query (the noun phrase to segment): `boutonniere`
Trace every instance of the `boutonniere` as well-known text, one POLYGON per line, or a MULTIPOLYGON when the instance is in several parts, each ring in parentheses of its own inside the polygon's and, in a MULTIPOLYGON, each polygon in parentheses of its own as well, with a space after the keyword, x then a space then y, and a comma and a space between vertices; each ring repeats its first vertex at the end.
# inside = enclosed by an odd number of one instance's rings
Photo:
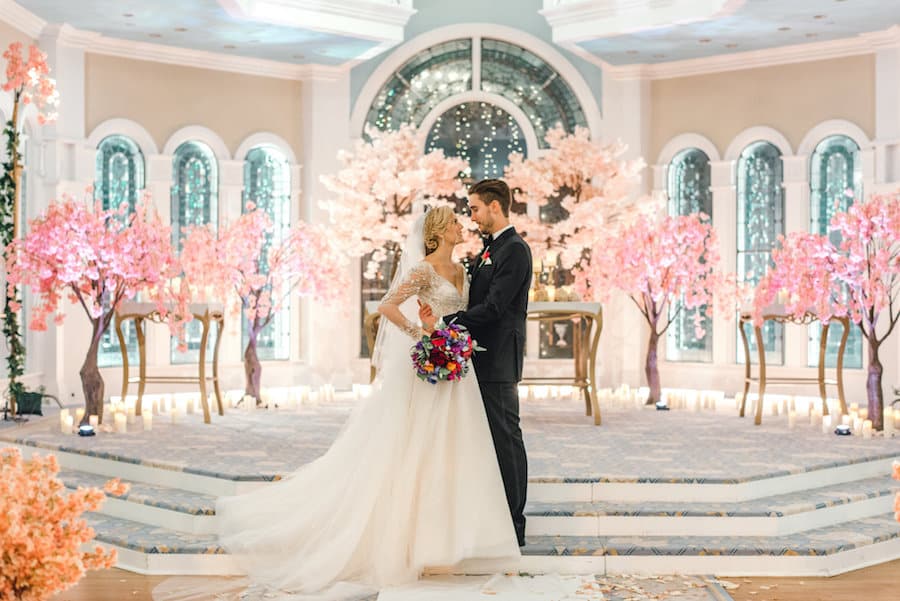
POLYGON ((486 265, 490 265, 492 264, 490 252, 490 249, 485 249, 481 255, 481 260, 479 264, 479 267, 486 265))

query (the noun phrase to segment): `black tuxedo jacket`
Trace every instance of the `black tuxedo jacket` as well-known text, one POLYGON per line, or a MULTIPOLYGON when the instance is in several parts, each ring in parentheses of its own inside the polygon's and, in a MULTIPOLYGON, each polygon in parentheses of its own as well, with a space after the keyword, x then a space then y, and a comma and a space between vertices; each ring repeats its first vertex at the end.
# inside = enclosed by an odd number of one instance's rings
POLYGON ((485 351, 475 352, 473 362, 479 382, 517 382, 521 380, 524 355, 527 304, 532 275, 532 260, 530 248, 514 229, 510 227, 488 246, 491 261, 483 263, 479 255, 470 268, 470 284, 468 310, 445 316, 443 322, 448 323, 453 320, 469 329, 472 336, 485 351))

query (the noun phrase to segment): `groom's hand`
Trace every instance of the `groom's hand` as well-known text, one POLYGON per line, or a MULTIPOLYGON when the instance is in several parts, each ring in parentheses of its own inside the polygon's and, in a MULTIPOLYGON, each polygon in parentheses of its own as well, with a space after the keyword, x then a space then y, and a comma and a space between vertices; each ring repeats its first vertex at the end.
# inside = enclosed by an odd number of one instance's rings
POLYGON ((423 303, 419 300, 419 317, 425 331, 429 333, 434 332, 434 327, 437 320, 430 305, 423 303))

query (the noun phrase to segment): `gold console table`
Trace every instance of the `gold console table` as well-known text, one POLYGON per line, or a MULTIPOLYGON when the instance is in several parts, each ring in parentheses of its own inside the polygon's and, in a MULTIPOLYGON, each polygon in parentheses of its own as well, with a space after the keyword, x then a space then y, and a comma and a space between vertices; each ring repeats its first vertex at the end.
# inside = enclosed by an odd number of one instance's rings
POLYGON ((116 310, 115 327, 122 354, 123 381, 122 386, 122 400, 126 398, 130 384, 138 383, 138 393, 135 408, 136 415, 141 416, 142 399, 147 383, 198 383, 200 392, 205 424, 211 422, 207 391, 207 382, 211 380, 217 403, 219 415, 224 415, 224 406, 219 382, 218 361, 224 321, 224 308, 221 304, 207 303, 190 304, 189 309, 194 319, 202 324, 202 331, 199 354, 198 376, 147 376, 145 323, 163 323, 156 303, 144 302, 125 302, 116 310), (126 320, 134 320, 139 350, 138 376, 129 377, 129 363, 122 326, 126 320), (210 325, 216 323, 217 334, 213 355, 211 376, 206 376, 206 351, 210 325))
MULTIPOLYGON (((767 385, 808 384, 817 383, 823 409, 823 415, 829 415, 826 393, 826 385, 834 385, 837 389, 842 415, 847 413, 843 384, 843 362, 850 325, 848 317, 833 317, 822 325, 819 349, 817 377, 786 377, 768 378, 765 359, 765 350, 762 337, 762 327, 753 324, 755 339, 757 344, 759 372, 758 377, 752 377, 749 345, 744 326, 748 322, 752 324, 753 318, 749 311, 742 311, 738 325, 743 344, 745 363, 744 391, 739 415, 744 418, 748 392, 752 382, 758 382, 758 399, 754 423, 759 426, 762 420, 763 402, 767 385), (825 379, 825 359, 828 332, 831 321, 843 324, 843 331, 837 358, 835 379, 825 379)), ((809 325, 819 320, 817 316, 809 312, 800 317, 785 314, 782 307, 774 306, 764 311, 763 320, 782 324, 809 325)))
POLYGON ((533 302, 528 303, 527 316, 528 321, 547 322, 569 320, 573 321, 573 354, 574 372, 572 376, 529 377, 522 380, 520 384, 555 384, 570 385, 580 390, 585 399, 585 415, 594 417, 594 425, 601 425, 601 414, 597 392, 596 379, 596 368, 600 337, 603 325, 602 304, 594 302, 567 301, 553 302, 533 302))
MULTIPOLYGON (((600 303, 588 302, 529 302, 527 319, 533 321, 551 321, 572 320, 574 328, 573 335, 573 352, 574 372, 572 376, 522 378, 521 384, 554 384, 571 385, 583 392, 586 408, 586 415, 593 416, 595 425, 601 425, 601 414, 598 400, 595 374, 600 335, 602 330, 602 307, 600 303)), ((365 303, 364 326, 370 351, 374 345, 380 314, 376 311, 380 301, 369 301, 365 303)), ((370 374, 371 378, 376 377, 372 366, 370 374)))

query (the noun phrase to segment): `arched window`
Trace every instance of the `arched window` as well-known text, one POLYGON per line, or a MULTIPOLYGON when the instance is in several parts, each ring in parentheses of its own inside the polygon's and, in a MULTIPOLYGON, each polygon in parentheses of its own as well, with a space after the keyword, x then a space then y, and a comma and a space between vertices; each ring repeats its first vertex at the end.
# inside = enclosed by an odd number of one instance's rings
MULTIPOLYGON (((834 135, 823 139, 816 147, 810 159, 810 200, 811 232, 830 236, 835 244, 840 244, 840 233, 828 231, 830 222, 836 212, 846 211, 855 199, 861 199, 863 195, 859 145, 846 135, 834 135)), ((844 367, 862 368, 863 343, 860 329, 851 326, 844 355, 844 367)), ((833 322, 829 328, 825 359, 827 367, 835 367, 843 330, 840 324, 833 322)), ((808 363, 817 368, 821 335, 821 324, 816 323, 809 327, 808 363)))
POLYGON ((587 127, 587 121, 582 108, 570 86, 555 69, 529 50, 504 41, 484 38, 481 45, 481 88, 486 92, 497 94, 511 101, 523 110, 534 128, 540 147, 548 147, 544 138, 547 131, 559 123, 569 132, 573 132, 576 126, 587 127))
MULTIPOLYGON (((216 158, 209 146, 202 142, 191 140, 183 143, 176 149, 173 158, 173 185, 171 191, 171 214, 173 245, 180 252, 183 234, 182 229, 188 226, 209 224, 218 225, 218 170, 216 158)), ((183 353, 177 351, 177 340, 173 339, 171 343, 171 363, 192 363, 198 361, 201 337, 201 325, 193 320, 187 326, 185 332, 187 351, 183 353)), ((216 330, 213 328, 208 341, 206 359, 212 361, 212 349, 215 343, 216 330)))
MULTIPOLYGON (((784 234, 783 162, 780 150, 770 142, 758 141, 747 146, 742 152, 738 161, 737 210, 737 255, 738 277, 756 285, 771 264, 771 253, 777 242, 778 236, 784 234)), ((784 364, 783 325, 767 321, 762 331, 767 364, 784 364)), ((750 331, 748 337, 751 347, 751 362, 758 361, 755 337, 750 331)), ((736 352, 739 361, 743 361, 743 351, 739 340, 736 352)), ((751 328, 751 324, 744 324, 745 328, 751 328)))
MULTIPOLYGON (((135 209, 141 192, 145 188, 144 166, 144 157, 138 145, 128 137, 120 135, 112 135, 103 139, 98 146, 95 164, 95 180, 94 189, 95 199, 102 204, 103 209, 115 209, 124 204, 128 206, 130 213, 135 209)), ((98 360, 100 366, 118 366, 123 362, 119 342, 114 327, 110 327, 101 339, 98 360)), ((129 361, 137 363, 137 337, 133 321, 128 321, 123 324, 123 329, 129 361)))
MULTIPOLYGON (((704 213, 710 220, 712 216, 711 170, 709 158, 703 151, 696 148, 688 148, 678 153, 669 164, 667 177, 668 213, 675 216, 680 216, 704 213)), ((669 311, 680 311, 666 333, 666 358, 671 361, 687 361, 712 362, 712 318, 704 317, 702 325, 706 334, 701 338, 696 338, 693 315, 676 305, 669 311)))
MULTIPOLYGON (((488 98, 499 99, 518 107, 534 133, 539 147, 548 147, 544 137, 548 129, 560 124, 571 133, 577 126, 588 127, 587 120, 582 107, 571 87, 556 70, 536 54, 522 47, 497 39, 480 39, 478 44, 471 37, 441 43, 418 53, 396 70, 377 94, 367 114, 366 124, 381 130, 396 129, 403 124, 412 124, 418 127, 435 108, 457 95, 473 93, 479 96, 478 103, 497 104, 489 102, 488 98)), ((480 105, 475 108, 467 107, 458 117, 465 117, 478 112, 480 105)), ((443 114, 445 123, 454 113, 453 108, 443 114)), ((473 163, 472 172, 479 171, 473 163)), ((520 128, 527 124, 517 123, 520 128)))
MULTIPOLYGON (((289 163, 284 154, 273 146, 264 145, 252 148, 247 154, 244 165, 244 212, 249 202, 266 211, 273 224, 273 231, 266 235, 262 253, 267 257, 272 244, 282 242, 287 236, 291 223, 291 210, 290 195, 291 187, 289 163)), ((258 355, 261 360, 284 360, 290 358, 290 299, 288 299, 283 308, 258 335, 258 355)), ((242 339, 244 348, 248 341, 248 324, 246 318, 242 318, 242 339)), ((263 263, 263 270, 268 266, 263 263)), ((277 291, 272 295, 278 295, 277 291)))
POLYGON ((465 160, 470 166, 466 176, 475 181, 486 178, 501 178, 510 156, 513 152, 528 156, 521 128, 513 117, 505 110, 485 102, 466 102, 453 107, 438 117, 429 132, 426 142, 426 152, 442 150, 446 156, 459 157, 465 160))

